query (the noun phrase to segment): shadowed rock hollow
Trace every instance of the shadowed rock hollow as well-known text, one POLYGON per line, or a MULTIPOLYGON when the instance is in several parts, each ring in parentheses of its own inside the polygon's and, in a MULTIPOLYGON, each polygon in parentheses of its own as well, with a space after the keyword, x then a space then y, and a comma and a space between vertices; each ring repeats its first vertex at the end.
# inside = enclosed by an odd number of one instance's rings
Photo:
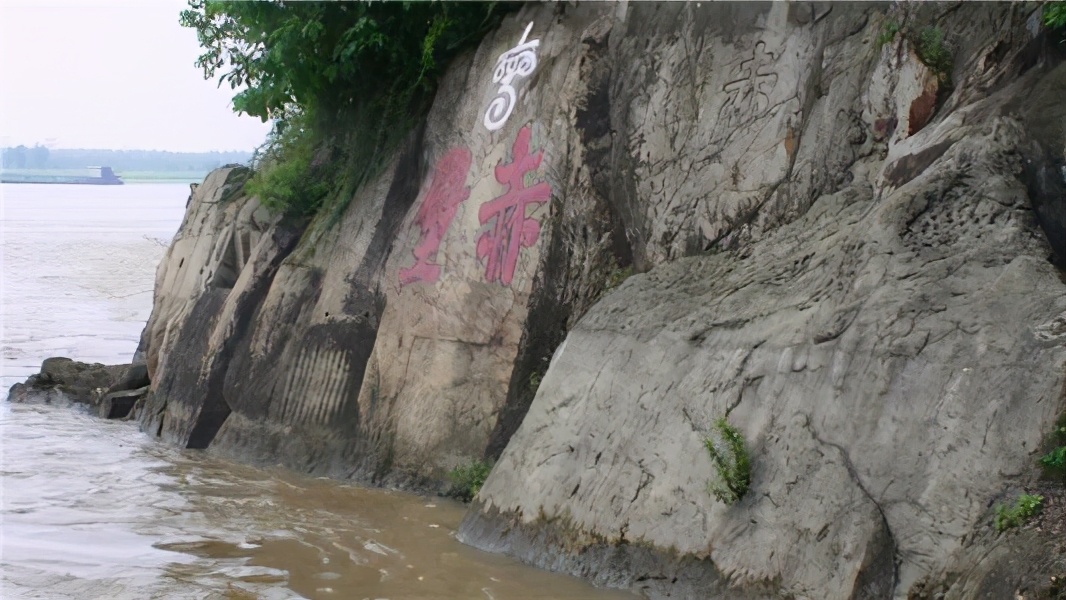
POLYGON ((991 505, 1033 484, 1046 437, 1065 410, 1066 286, 1057 265, 1066 254, 1066 66, 1031 5, 778 3, 528 5, 449 68, 429 115, 381 174, 339 211, 302 223, 275 218, 241 192, 246 170, 216 170, 191 196, 187 217, 158 272, 154 310, 141 343, 153 390, 139 417, 144 429, 173 443, 310 472, 443 491, 448 470, 478 460, 499 458, 459 533, 470 544, 657 597, 783 598, 1030 597, 1066 566, 1051 537, 1033 529, 999 535, 990 531, 991 505), (752 486, 739 503, 727 507, 707 491, 717 472, 703 444, 720 416, 740 429, 752 457, 752 486), (501 125, 485 114, 501 88, 493 76, 498 57, 518 42, 530 21, 529 39, 538 41, 535 68, 512 80, 517 102, 501 125), (915 31, 940 31, 951 66, 926 67, 915 31))

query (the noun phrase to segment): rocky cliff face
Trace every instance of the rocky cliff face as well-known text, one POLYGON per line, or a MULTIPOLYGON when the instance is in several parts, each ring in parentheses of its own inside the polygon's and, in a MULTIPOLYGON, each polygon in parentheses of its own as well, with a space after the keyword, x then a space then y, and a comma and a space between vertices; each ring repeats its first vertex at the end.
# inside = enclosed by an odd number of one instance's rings
POLYGON ((155 308, 141 344, 154 389, 140 420, 147 430, 175 443, 324 474, 394 485, 440 486, 448 469, 480 459, 499 459, 464 524, 460 537, 474 545, 654 596, 783 598, 998 597, 1032 591, 1066 568, 1064 553, 1046 533, 989 534, 990 504, 1033 482, 1035 457, 1066 406, 1066 286, 1056 262, 1066 255, 1066 67, 1030 5, 677 4, 527 6, 448 71, 429 117, 381 175, 337 211, 305 224, 277 220, 240 192, 243 170, 214 172, 192 195, 186 220, 158 273, 155 308), (718 503, 706 488, 718 476, 704 445, 721 416, 741 430, 752 458, 751 490, 734 506, 718 503))

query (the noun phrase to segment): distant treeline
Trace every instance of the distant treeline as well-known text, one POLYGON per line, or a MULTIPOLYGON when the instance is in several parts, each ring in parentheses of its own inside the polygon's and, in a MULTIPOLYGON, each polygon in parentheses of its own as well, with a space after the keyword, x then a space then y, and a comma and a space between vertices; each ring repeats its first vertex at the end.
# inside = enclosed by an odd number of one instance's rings
POLYGON ((54 149, 38 145, 31 147, 19 146, 2 149, 2 166, 7 169, 74 169, 92 166, 109 166, 116 171, 189 171, 202 172, 211 170, 226 164, 237 163, 247 164, 253 155, 249 152, 208 152, 190 153, 147 150, 54 149))

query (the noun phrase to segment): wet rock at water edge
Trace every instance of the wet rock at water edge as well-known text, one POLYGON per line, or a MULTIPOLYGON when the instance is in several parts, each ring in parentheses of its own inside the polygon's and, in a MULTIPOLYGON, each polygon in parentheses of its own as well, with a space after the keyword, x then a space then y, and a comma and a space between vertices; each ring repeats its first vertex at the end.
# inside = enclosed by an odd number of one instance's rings
POLYGON ((136 389, 113 392, 109 392, 104 395, 97 406, 98 413, 101 418, 112 419, 123 419, 128 418, 139 400, 146 395, 151 386, 146 385, 136 389))
POLYGON ((105 365, 97 363, 85 363, 62 357, 52 357, 43 361, 40 373, 31 376, 23 383, 16 383, 9 391, 8 401, 24 403, 31 402, 54 404, 94 404, 99 398, 102 391, 110 388, 118 382, 128 368, 128 365, 105 365))
POLYGON ((126 367, 120 378, 107 389, 108 394, 118 392, 122 392, 144 387, 150 385, 150 380, 148 376, 146 364, 133 364, 126 367))

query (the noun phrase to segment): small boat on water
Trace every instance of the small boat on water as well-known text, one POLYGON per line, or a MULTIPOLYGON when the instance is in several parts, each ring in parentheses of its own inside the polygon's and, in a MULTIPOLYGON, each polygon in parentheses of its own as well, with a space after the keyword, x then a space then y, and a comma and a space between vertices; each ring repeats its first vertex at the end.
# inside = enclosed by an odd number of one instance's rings
POLYGON ((111 167, 107 166, 89 167, 89 169, 98 169, 100 174, 96 176, 62 175, 33 174, 25 173, 14 173, 6 171, 0 171, 0 183, 63 184, 104 185, 120 185, 124 184, 123 180, 114 173, 111 167))

